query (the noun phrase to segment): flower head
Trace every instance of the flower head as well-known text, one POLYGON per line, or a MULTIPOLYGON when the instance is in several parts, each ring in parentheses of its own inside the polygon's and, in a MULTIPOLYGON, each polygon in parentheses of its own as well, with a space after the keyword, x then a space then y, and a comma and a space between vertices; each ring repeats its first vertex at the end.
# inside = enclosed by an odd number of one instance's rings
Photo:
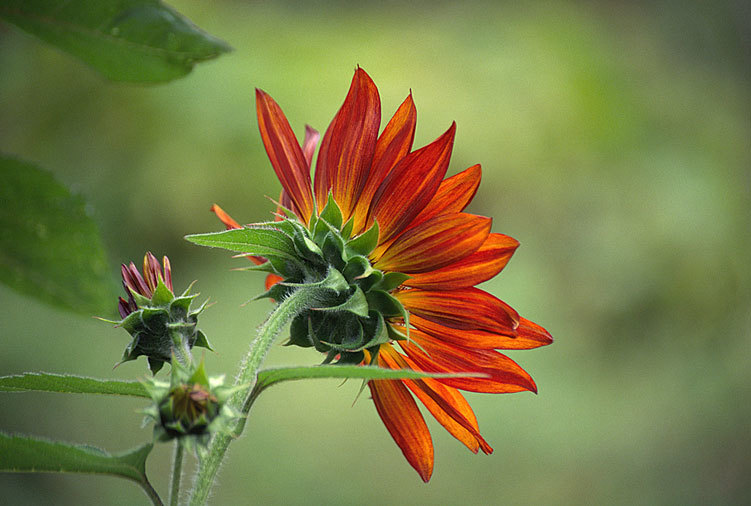
MULTIPOLYGON (((302 312, 292 321, 289 344, 311 346, 327 354, 327 359, 438 373, 480 373, 483 377, 426 378, 418 380, 375 380, 368 383, 377 412, 410 464, 428 482, 433 470, 433 444, 415 398, 455 437, 473 451, 493 452, 480 434, 476 417, 459 390, 495 393, 537 391, 530 374, 497 349, 528 349, 550 344, 553 339, 545 329, 526 319, 501 300, 474 286, 499 274, 519 245, 512 237, 491 232, 491 218, 463 212, 477 190, 482 173, 479 164, 445 179, 454 142, 455 124, 433 142, 421 148, 412 149, 417 113, 410 93, 379 135, 381 114, 378 90, 365 71, 357 68, 346 99, 321 140, 315 172, 311 185, 311 162, 319 134, 308 127, 301 147, 278 103, 260 89, 255 94, 261 138, 282 186, 278 222, 250 228, 254 230, 277 230, 276 246, 286 251, 285 256, 250 256, 260 269, 269 271, 266 295, 279 301, 304 285, 321 287, 317 305, 302 312)), ((229 230, 242 227, 216 205, 212 209, 229 230)))
POLYGON ((205 304, 196 309, 191 309, 191 304, 197 294, 189 295, 190 287, 180 296, 174 296, 170 260, 164 255, 162 267, 152 253, 146 252, 143 263, 143 276, 133 262, 121 266, 122 281, 128 299, 120 297, 118 301, 118 310, 122 319, 118 324, 124 328, 131 334, 132 338, 123 355, 122 362, 133 360, 142 355, 147 356, 150 368, 154 374, 175 355, 185 362, 190 362, 190 350, 193 346, 210 347, 204 334, 196 328, 198 315, 204 309, 205 304))

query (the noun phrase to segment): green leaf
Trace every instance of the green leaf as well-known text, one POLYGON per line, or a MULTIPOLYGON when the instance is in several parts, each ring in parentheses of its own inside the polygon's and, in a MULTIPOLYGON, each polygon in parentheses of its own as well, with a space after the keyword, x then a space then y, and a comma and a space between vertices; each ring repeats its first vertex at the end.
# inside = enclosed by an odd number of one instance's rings
POLYGON ((184 239, 199 245, 226 249, 235 252, 270 257, 275 257, 295 261, 297 260, 295 247, 291 238, 281 230, 269 227, 244 227, 246 228, 234 229, 212 233, 187 235, 184 239))
POLYGON ((145 473, 145 462, 153 446, 152 442, 121 453, 112 454, 94 447, 61 442, 55 442, 27 436, 5 434, 0 432, 0 472, 60 472, 113 475, 132 480, 140 484, 155 504, 161 504, 157 494, 149 483, 145 473))
POLYGON ((368 366, 323 365, 315 366, 286 367, 265 369, 258 372, 255 390, 264 390, 270 386, 285 381, 321 378, 357 378, 366 380, 385 379, 409 379, 432 378, 469 377, 487 377, 480 373, 429 373, 405 369, 397 370, 368 366))
POLYGON ((353 239, 349 240, 346 244, 347 252, 351 255, 358 255, 367 256, 374 250, 378 243, 379 233, 379 228, 377 222, 374 222, 372 226, 366 231, 353 239))
POLYGON ((87 315, 98 314, 103 315, 115 312, 118 289, 113 274, 109 267, 96 225, 86 211, 83 199, 73 195, 48 172, 34 165, 0 154, 0 248, 0 280, 20 292, 40 299, 50 304, 87 315))
POLYGON ((144 397, 148 398, 148 394, 140 382, 132 381, 106 380, 70 375, 61 375, 49 373, 25 373, 20 375, 0 376, 0 392, 12 392, 35 391, 66 393, 80 393, 144 397))
POLYGON ((186 75, 191 71, 195 63, 214 58, 231 49, 226 43, 202 31, 183 16, 158 0, 70 0, 63 2, 44 0, 6 0, 0 4, 0 17, 47 42, 79 58, 112 80, 136 82, 164 82, 186 75))

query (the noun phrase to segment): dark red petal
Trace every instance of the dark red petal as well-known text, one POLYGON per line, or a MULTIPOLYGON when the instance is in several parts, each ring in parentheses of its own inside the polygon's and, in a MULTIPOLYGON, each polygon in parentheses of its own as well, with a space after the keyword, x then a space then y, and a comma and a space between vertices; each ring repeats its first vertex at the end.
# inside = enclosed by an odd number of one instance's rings
POLYGON ((414 400, 405 386, 399 380, 375 380, 368 383, 376 409, 384 424, 410 464, 419 474, 424 482, 428 482, 432 474, 434 458, 432 440, 427 426, 414 400))
POLYGON ((527 390, 537 393, 537 388, 531 376, 510 358, 493 350, 480 350, 465 348, 448 344, 418 330, 410 330, 410 341, 399 341, 400 346, 414 362, 420 370, 436 372, 473 372, 486 374, 490 377, 448 378, 440 378, 440 382, 452 387, 470 391, 492 393, 509 393, 527 390))
POLYGON ((516 311, 505 303, 485 291, 475 288, 467 288, 458 290, 444 291, 433 291, 417 289, 412 289, 400 291, 394 294, 409 312, 451 328, 464 329, 476 329, 499 333, 507 333, 514 330, 519 325, 520 317, 516 311))
POLYGON ((151 252, 147 252, 144 257, 143 268, 144 279, 152 294, 158 284, 158 280, 162 277, 160 264, 156 258, 151 252))
POLYGON ((421 317, 415 314, 411 314, 409 320, 410 325, 440 340, 453 345, 476 349, 525 349, 540 346, 537 342, 530 343, 525 340, 520 340, 515 337, 516 331, 509 329, 503 334, 475 329, 460 329, 448 327, 421 317))
POLYGON ((370 214, 378 222, 380 232, 379 243, 385 243, 397 236, 423 209, 433 198, 447 170, 452 150, 455 133, 455 122, 450 128, 434 142, 406 156, 392 169, 383 181, 374 195, 370 214))
MULTIPOLYGON (((447 386, 431 378, 427 378, 419 380, 403 380, 403 382, 426 407, 441 425, 456 438, 476 454, 481 447, 486 454, 492 452, 492 448, 486 443, 480 434, 476 418, 469 404, 457 389, 447 386)), ((395 351, 392 347, 381 349, 379 356, 380 365, 393 369, 419 369, 411 360, 395 351)))
POLYGON ((308 125, 305 125, 305 135, 302 149, 303 153, 308 169, 310 169, 314 152, 320 136, 319 132, 308 125))
POLYGON ((368 173, 372 162, 381 118, 380 100, 376 86, 365 71, 358 67, 353 78, 347 97, 326 131, 321 142, 316 169, 314 186, 319 213, 327 202, 329 188, 340 208, 346 221, 351 214, 368 177, 368 173))
POLYGON ((272 165, 283 187, 289 195, 294 205, 294 210, 306 224, 313 211, 313 198, 311 188, 309 166, 289 124, 280 107, 271 97, 261 90, 256 89, 256 104, 259 128, 264 145, 272 165))
POLYGON ((140 273, 133 262, 130 262, 129 266, 121 265, 121 272, 123 281, 127 288, 131 289, 138 293, 147 297, 151 297, 151 292, 142 277, 140 273))
POLYGON ((439 269, 414 275, 403 283, 406 286, 418 288, 440 290, 450 290, 470 287, 490 279, 499 273, 506 265, 519 244, 516 240, 503 234, 491 233, 479 249, 470 255, 458 261, 439 269))
POLYGON ((492 219, 465 213, 451 213, 434 217, 400 235, 373 265, 377 268, 386 271, 398 271, 406 274, 419 273, 435 270, 453 263, 470 255, 484 243, 490 231, 492 219))
POLYGON ((410 228, 431 218, 442 214, 460 212, 471 202, 479 186, 481 178, 481 166, 477 164, 457 174, 442 181, 435 195, 429 203, 409 225, 410 228))
POLYGON ((128 302, 121 297, 119 297, 118 304, 118 310, 120 315, 123 319, 125 318, 132 312, 129 306, 128 302))
POLYGON ((174 292, 172 281, 171 264, 167 256, 163 256, 164 276, 164 283, 170 290, 174 292))
POLYGON ((416 111, 411 93, 400 106, 379 137, 375 149, 373 160, 367 181, 357 202, 354 213, 355 222, 353 230, 355 234, 362 232, 371 226, 373 218, 368 216, 373 198, 380 184, 396 164, 410 152, 414 138, 416 119, 416 111))

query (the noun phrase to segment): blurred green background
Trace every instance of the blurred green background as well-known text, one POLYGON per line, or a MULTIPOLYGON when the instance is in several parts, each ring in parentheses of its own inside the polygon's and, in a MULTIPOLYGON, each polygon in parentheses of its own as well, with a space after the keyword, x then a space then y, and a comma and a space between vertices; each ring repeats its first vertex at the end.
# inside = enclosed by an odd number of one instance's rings
MULTIPOLYGON (((324 381, 287 384, 268 391, 256 405, 245 436, 233 446, 212 498, 214 504, 743 504, 751 501, 750 313, 751 107, 749 60, 751 16, 747 2, 712 3, 546 2, 523 6, 513 3, 396 2, 359 4, 185 0, 169 2, 203 28, 229 42, 236 51, 198 67, 186 78, 156 87, 109 83, 78 61, 6 24, 0 25, 0 148, 53 171, 57 178, 87 198, 103 234, 115 275, 121 262, 141 259, 145 250, 171 256, 178 290, 197 278, 197 289, 214 302, 200 322, 218 352, 205 355, 210 372, 231 374, 270 305, 263 301, 240 307, 261 289, 262 274, 229 272, 243 262, 184 242, 183 234, 221 229, 208 207, 216 201, 242 223, 267 219, 280 188, 262 147, 255 121, 253 88, 262 87, 280 103, 299 136, 306 122, 323 132, 343 100, 356 64, 368 71, 380 89, 385 121, 412 88, 418 111, 417 147, 433 140, 456 119, 458 130, 450 173, 481 162, 485 176, 470 211, 494 217, 493 230, 514 236, 522 245, 506 270, 485 287, 549 330, 557 340, 549 348, 509 353, 537 379, 539 394, 469 395, 484 435, 495 449, 493 456, 474 456, 431 420, 437 463, 431 483, 425 486, 403 458, 366 397, 352 405, 359 384, 324 381)), ((0 375, 41 370, 118 378, 144 377, 145 362, 130 362, 112 371, 129 337, 101 322, 62 313, 0 286, 0 375)), ((150 439, 151 428, 140 428, 142 401, 47 394, 0 395, 0 428, 121 450, 150 439)), ((95 476, 0 474, 0 501, 9 504, 148 504, 139 488, 119 479, 95 476)), ((151 456, 148 470, 157 489, 165 492, 171 447, 163 444, 151 456)), ((274 347, 268 364, 313 364, 320 359, 313 352, 274 347)))

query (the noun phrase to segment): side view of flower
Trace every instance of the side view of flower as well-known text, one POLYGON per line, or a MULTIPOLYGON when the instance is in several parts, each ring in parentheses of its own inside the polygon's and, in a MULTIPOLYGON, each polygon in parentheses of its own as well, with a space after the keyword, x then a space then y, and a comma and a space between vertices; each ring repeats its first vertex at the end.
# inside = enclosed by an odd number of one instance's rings
MULTIPOLYGON (((288 344, 313 348, 325 354, 325 362, 348 363, 439 373, 467 373, 467 376, 395 380, 372 380, 367 383, 379 416, 412 467, 426 483, 432 475, 434 456, 431 436, 415 399, 419 401, 445 429, 475 453, 493 451, 480 433, 476 417, 460 390, 491 393, 537 392, 535 381, 517 363, 497 350, 530 349, 550 344, 553 338, 544 328, 519 315, 511 306, 475 286, 492 278, 504 268, 520 243, 508 236, 491 231, 491 218, 463 212, 478 190, 482 172, 479 164, 446 178, 454 141, 455 124, 433 142, 421 148, 413 149, 417 113, 410 93, 380 133, 381 108, 378 90, 368 74, 358 67, 344 103, 321 139, 315 172, 311 179, 312 160, 319 134, 308 126, 301 146, 280 107, 266 92, 256 90, 257 114, 262 141, 282 186, 276 222, 242 226, 216 205, 211 208, 228 229, 210 243, 249 256, 257 269, 268 272, 265 297, 282 302, 306 291, 307 303, 294 310, 288 344)), ((187 237, 199 244, 205 235, 187 237)), ((121 308, 130 308, 129 302, 121 299, 121 308)))

